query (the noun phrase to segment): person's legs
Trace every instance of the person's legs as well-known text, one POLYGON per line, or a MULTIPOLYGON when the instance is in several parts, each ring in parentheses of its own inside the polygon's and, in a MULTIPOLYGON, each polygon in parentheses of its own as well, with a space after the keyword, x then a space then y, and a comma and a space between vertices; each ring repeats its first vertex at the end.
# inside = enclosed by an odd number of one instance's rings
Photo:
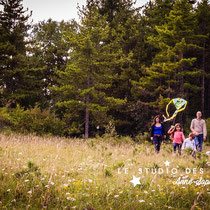
POLYGON ((162 136, 158 136, 158 149, 157 147, 159 153, 160 149, 160 148, 162 140, 162 136))
POLYGON ((174 143, 173 145, 174 153, 176 153, 176 151, 177 143, 174 143))
POLYGON ((200 134, 196 137, 198 138, 199 152, 203 151, 202 150, 203 140, 203 134, 200 134))
POLYGON ((155 152, 158 152, 158 137, 157 136, 153 136, 153 138, 155 146, 155 152))
POLYGON ((181 144, 177 144, 178 148, 178 152, 180 156, 181 154, 181 144))
POLYGON ((192 157, 196 159, 196 152, 194 150, 192 153, 192 157))
POLYGON ((155 149, 156 153, 159 153, 160 149, 161 142, 162 138, 161 136, 155 136, 153 137, 155 145, 155 149))
POLYGON ((198 138, 199 137, 195 136, 194 141, 195 141, 196 149, 198 149, 198 138))

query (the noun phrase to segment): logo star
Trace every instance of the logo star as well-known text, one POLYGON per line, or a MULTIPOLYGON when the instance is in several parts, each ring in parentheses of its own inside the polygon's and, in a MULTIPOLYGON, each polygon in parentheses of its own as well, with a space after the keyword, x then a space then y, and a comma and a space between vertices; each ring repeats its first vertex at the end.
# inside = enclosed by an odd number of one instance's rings
POLYGON ((137 184, 141 184, 140 181, 140 177, 136 178, 138 177, 133 176, 133 178, 130 182, 134 184, 134 188, 137 184))
POLYGON ((164 166, 169 166, 171 164, 169 163, 171 162, 167 161, 163 163, 166 165, 164 166))

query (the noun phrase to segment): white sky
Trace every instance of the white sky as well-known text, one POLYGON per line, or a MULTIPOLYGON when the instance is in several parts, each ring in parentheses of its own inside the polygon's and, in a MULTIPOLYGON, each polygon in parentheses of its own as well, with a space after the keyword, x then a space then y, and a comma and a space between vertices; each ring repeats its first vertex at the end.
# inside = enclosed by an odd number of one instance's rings
MULTIPOLYGON (((59 21, 64 20, 66 21, 74 18, 74 19, 78 20, 77 9, 77 3, 81 7, 86 4, 86 0, 23 0, 23 5, 25 9, 28 8, 30 12, 31 11, 33 12, 32 15, 33 22, 36 23, 39 21, 47 20, 47 19, 51 18, 54 20, 59 21)), ((136 7, 142 6, 143 5, 150 0, 137 0, 136 3, 136 7)))

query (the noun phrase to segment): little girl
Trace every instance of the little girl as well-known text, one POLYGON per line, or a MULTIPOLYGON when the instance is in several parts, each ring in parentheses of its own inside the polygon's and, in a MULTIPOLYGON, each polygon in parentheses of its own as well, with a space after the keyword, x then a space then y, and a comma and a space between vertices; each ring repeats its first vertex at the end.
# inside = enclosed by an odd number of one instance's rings
POLYGON ((172 140, 173 138, 173 143, 174 153, 176 153, 176 149, 178 146, 178 152, 180 156, 181 154, 182 139, 184 142, 185 138, 183 133, 183 129, 181 127, 180 123, 176 123, 178 124, 175 124, 175 126, 173 126, 169 129, 168 134, 171 134, 172 140))

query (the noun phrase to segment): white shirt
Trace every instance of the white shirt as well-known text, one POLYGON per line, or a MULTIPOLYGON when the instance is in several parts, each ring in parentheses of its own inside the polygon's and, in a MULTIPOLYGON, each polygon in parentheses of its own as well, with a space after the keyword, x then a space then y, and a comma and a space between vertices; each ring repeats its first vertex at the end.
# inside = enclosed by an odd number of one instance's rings
POLYGON ((184 140, 182 147, 182 149, 191 148, 192 150, 196 150, 196 148, 195 141, 193 140, 191 140, 188 138, 184 140))

